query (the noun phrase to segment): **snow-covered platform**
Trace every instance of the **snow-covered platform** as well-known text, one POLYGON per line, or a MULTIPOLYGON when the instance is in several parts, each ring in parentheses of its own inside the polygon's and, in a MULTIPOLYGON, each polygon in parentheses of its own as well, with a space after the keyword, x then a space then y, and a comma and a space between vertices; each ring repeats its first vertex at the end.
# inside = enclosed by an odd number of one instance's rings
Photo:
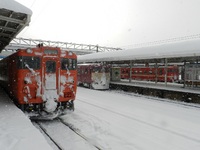
POLYGON ((28 117, 26 117, 24 113, 14 105, 10 99, 0 86, 0 150, 40 150, 38 149, 47 150, 52 150, 52 149, 47 142, 39 130, 34 127, 28 117))
POLYGON ((196 103, 200 103, 199 96, 200 98, 200 92, 199 88, 183 87, 183 84, 173 83, 169 83, 165 84, 164 82, 158 82, 158 83, 147 81, 141 81, 133 80, 130 82, 127 80, 123 80, 119 81, 110 82, 111 88, 119 88, 126 91, 130 91, 145 95, 156 96, 156 97, 167 98, 171 99, 176 100, 191 102, 196 103))

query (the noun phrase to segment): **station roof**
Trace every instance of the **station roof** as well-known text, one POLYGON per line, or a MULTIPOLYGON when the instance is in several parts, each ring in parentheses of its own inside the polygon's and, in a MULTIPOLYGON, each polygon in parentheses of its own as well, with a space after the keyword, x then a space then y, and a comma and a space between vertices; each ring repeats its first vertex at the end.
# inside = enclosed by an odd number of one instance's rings
POLYGON ((25 27, 29 25, 30 20, 32 13, 32 11, 26 7, 17 2, 13 0, 0 0, 0 39, 0 53, 4 48, 4 47, 8 45, 13 38, 17 36, 19 32, 25 28, 25 27))
POLYGON ((133 63, 144 63, 148 62, 149 63, 153 63, 157 62, 159 63, 163 63, 164 59, 167 59, 167 62, 185 62, 183 61, 190 62, 200 60, 200 39, 194 39, 196 40, 191 40, 178 42, 174 43, 169 43, 160 45, 145 47, 116 51, 109 52, 105 52, 90 54, 79 56, 78 57, 78 63, 93 62, 99 62, 120 63, 130 63, 130 59, 133 63))

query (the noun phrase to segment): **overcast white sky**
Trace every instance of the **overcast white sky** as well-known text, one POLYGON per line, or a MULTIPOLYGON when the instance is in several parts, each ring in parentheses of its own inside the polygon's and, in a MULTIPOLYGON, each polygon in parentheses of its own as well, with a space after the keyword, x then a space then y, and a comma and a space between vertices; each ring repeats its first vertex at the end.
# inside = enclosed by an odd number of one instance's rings
POLYGON ((89 44, 98 44, 102 46, 123 47, 134 44, 166 39, 185 36, 189 35, 200 34, 200 16, 199 18, 200 11, 199 7, 200 5, 200 0, 15 0, 30 8, 33 12, 32 20, 28 28, 27 28, 20 33, 18 37, 48 40, 89 44))

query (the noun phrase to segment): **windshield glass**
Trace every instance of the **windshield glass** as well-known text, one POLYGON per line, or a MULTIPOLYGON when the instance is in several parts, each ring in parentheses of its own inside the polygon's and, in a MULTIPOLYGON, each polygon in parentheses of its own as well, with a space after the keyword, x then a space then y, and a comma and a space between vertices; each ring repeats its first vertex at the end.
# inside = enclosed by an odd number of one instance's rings
POLYGON ((77 67, 77 60, 75 59, 71 59, 63 58, 61 61, 61 69, 63 70, 67 70, 67 69, 71 70, 75 70, 77 67))
POLYGON ((56 71, 56 62, 54 61, 47 61, 46 64, 46 73, 55 73, 56 71))
POLYGON ((28 67, 35 70, 40 69, 40 63, 41 61, 39 57, 25 56, 19 56, 18 59, 18 69, 28 69, 27 66, 28 64, 28 67))

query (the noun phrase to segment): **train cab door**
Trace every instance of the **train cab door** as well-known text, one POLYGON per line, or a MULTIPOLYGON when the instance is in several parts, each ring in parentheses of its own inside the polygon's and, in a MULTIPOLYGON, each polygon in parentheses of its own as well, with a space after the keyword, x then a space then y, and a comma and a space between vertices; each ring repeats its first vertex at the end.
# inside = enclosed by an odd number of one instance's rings
POLYGON ((44 98, 42 98, 47 100, 50 99, 58 99, 58 82, 59 66, 59 59, 54 57, 50 58, 52 57, 46 57, 44 58, 43 59, 43 94, 44 98))

